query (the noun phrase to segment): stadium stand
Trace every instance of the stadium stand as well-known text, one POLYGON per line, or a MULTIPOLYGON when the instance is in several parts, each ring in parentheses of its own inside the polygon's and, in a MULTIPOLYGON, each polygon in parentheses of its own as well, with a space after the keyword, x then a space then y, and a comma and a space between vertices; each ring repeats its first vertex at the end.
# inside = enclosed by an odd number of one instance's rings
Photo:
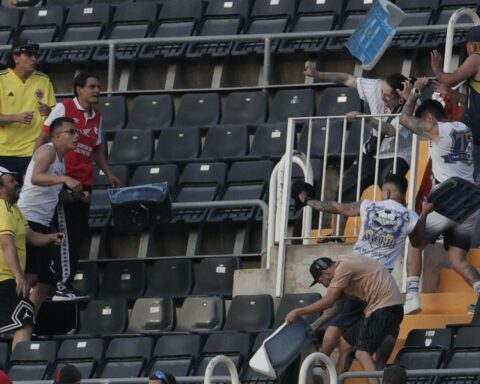
POLYGON ((187 258, 183 259, 157 260, 151 269, 148 281, 148 286, 145 295, 147 297, 160 297, 164 296, 169 297, 182 298, 188 296, 192 289, 193 285, 193 274, 191 260, 187 258))
MULTIPOLYGON (((4 8, 0 14, 0 44, 4 45, 8 45, 12 43, 15 34, 17 30, 21 14, 21 11, 17 8, 4 8)), ((4 65, 6 64, 6 58, 5 52, 0 52, 0 63, 4 65)))
POLYGON ((40 380, 47 379, 49 371, 54 363, 56 357, 58 346, 58 342, 51 340, 39 340, 37 341, 23 341, 18 343, 15 349, 12 353, 8 364, 6 370, 7 373, 12 380, 40 380))
MULTIPOLYGON (((173 330, 175 325, 175 306, 173 300, 170 298, 164 298, 143 298, 136 300, 132 310, 127 331, 127 333, 152 334, 173 330)), ((155 277, 156 280, 159 277, 155 277)))
POLYGON ((174 118, 174 104, 172 96, 166 94, 164 95, 139 95, 134 99, 133 104, 126 128, 129 129, 138 129, 151 130, 155 132, 171 126, 174 118))
POLYGON ((106 133, 114 133, 117 131, 122 130, 125 126, 127 118, 127 111, 126 100, 124 96, 118 95, 113 96, 104 96, 100 97, 98 105, 99 110, 102 115, 102 130, 106 133))

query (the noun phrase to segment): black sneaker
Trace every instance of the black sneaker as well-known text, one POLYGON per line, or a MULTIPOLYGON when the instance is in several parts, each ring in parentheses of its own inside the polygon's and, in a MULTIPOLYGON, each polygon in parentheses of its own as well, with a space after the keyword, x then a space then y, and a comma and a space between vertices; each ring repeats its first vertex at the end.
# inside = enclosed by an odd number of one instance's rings
POLYGON ((90 297, 86 295, 80 295, 76 292, 68 288, 63 288, 65 289, 58 289, 52 297, 51 300, 54 301, 74 301, 78 300, 87 299, 90 297))

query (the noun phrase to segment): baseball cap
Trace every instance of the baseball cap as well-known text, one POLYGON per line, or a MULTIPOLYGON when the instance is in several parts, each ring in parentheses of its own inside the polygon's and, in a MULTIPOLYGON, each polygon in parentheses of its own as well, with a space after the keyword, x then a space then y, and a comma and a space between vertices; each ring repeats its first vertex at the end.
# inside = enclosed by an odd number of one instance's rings
POLYGON ((29 52, 38 52, 40 48, 38 43, 37 43, 31 39, 25 38, 20 38, 16 40, 15 40, 12 45, 12 52, 15 54, 19 54, 29 52))
POLYGON ((167 384, 176 384, 176 380, 174 376, 170 373, 166 372, 162 372, 161 370, 156 370, 149 378, 149 380, 160 380, 162 383, 167 384))
POLYGON ((16 172, 12 172, 7 169, 4 167, 0 166, 0 176, 2 176, 4 174, 10 174, 14 176, 16 176, 19 174, 16 172))
POLYGON ((472 27, 466 34, 465 39, 465 43, 468 42, 480 42, 480 26, 474 26, 476 27, 472 27))
POLYGON ((311 264, 310 269, 310 273, 313 279, 313 281, 310 286, 310 287, 316 284, 317 284, 317 280, 323 271, 329 267, 334 264, 333 260, 327 257, 323 257, 316 260, 311 264))
POLYGON ((78 369, 74 366, 70 364, 66 364, 63 366, 56 372, 54 380, 54 384, 72 384, 81 381, 81 375, 78 369))
POLYGON ((0 370, 0 384, 12 384, 12 382, 11 380, 6 373, 2 370, 0 370))

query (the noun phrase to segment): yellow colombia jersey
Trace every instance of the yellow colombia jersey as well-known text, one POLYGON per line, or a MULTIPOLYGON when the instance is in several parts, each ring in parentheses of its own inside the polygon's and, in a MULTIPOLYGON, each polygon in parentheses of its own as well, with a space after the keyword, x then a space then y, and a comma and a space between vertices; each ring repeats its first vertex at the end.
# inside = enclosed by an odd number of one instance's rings
MULTIPOLYGON (((11 235, 14 237, 14 241, 21 269, 24 270, 26 261, 26 234, 28 226, 28 223, 19 209, 16 204, 13 205, 0 198, 0 235, 11 235)), ((4 258, 2 247, 0 247, 0 281, 14 278, 13 274, 7 265, 4 258)))
POLYGON ((0 114, 16 114, 24 112, 33 112, 33 118, 32 123, 28 125, 17 123, 0 126, 0 156, 4 156, 27 157, 32 155, 35 142, 40 133, 43 126, 44 117, 40 116, 38 109, 38 100, 51 107, 55 105, 56 101, 53 88, 50 80, 48 76, 38 71, 34 71, 24 84, 11 68, 0 71, 0 114))

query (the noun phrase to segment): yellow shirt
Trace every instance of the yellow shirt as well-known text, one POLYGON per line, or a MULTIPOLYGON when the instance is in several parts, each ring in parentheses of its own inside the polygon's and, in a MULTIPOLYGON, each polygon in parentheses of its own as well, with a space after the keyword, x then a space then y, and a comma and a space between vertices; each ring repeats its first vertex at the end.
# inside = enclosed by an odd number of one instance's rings
MULTIPOLYGON (((0 198, 0 235, 11 235, 13 236, 19 262, 21 269, 24 270, 26 261, 26 234, 28 226, 28 223, 19 209, 16 204, 11 204, 0 198)), ((6 263, 4 257, 2 247, 0 247, 0 281, 14 278, 13 274, 6 263)))
POLYGON ((30 77, 24 82, 10 68, 0 72, 0 114, 16 114, 24 112, 33 112, 33 119, 30 125, 16 123, 0 126, 0 156, 28 157, 32 155, 35 142, 40 133, 43 126, 44 118, 40 114, 38 110, 38 100, 49 106, 54 106, 56 102, 55 96, 52 84, 48 76, 35 70, 30 77))

